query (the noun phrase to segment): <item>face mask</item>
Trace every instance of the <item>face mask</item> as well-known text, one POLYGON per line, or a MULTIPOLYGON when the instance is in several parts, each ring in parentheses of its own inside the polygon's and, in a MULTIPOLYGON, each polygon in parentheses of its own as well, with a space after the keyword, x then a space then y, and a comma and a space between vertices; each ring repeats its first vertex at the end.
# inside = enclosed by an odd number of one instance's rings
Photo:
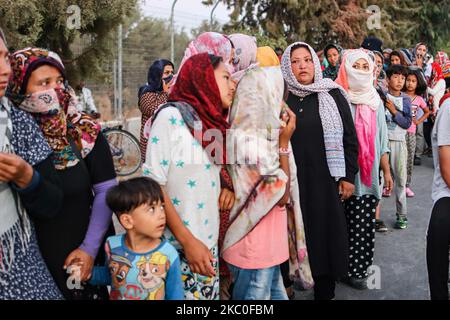
POLYGON ((161 79, 163 80, 165 84, 167 84, 172 80, 174 76, 172 74, 164 78, 161 79))
POLYGON ((61 111, 64 111, 66 113, 72 113, 77 103, 76 96, 72 88, 68 87, 66 88, 57 88, 33 93, 27 96, 24 100, 19 107, 25 111, 32 113, 37 113, 41 114, 52 115, 56 114, 61 111))

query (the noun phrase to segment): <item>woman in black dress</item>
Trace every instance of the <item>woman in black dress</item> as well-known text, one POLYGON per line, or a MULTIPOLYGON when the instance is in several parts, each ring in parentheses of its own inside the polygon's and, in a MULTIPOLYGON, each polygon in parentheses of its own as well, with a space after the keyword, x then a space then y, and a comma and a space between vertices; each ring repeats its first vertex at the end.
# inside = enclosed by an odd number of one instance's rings
POLYGON ((7 95, 17 108, 32 114, 52 152, 51 159, 57 175, 62 182, 63 202, 62 207, 57 215, 50 219, 33 218, 39 246, 47 266, 59 289, 66 299, 108 299, 107 288, 79 284, 69 278, 70 266, 75 264, 81 267, 81 281, 86 281, 92 271, 94 263, 104 265, 104 252, 103 248, 106 234, 113 234, 112 223, 112 212, 108 209, 105 199, 107 190, 116 184, 116 176, 108 143, 100 131, 100 126, 93 118, 76 110, 76 95, 66 83, 65 69, 58 55, 45 49, 28 48, 14 53, 11 57, 12 74, 8 88, 7 95))
POLYGON ((315 283, 314 292, 316 301, 334 299, 335 284, 336 280, 347 275, 348 267, 348 240, 346 220, 342 202, 353 194, 355 176, 358 171, 357 157, 358 153, 358 143, 349 103, 342 88, 329 79, 323 79, 319 60, 314 50, 307 43, 297 42, 287 48, 282 58, 282 71, 289 88, 290 94, 287 103, 297 116, 297 128, 291 140, 294 154, 297 163, 301 205, 305 226, 306 240, 310 257, 311 267, 315 283))

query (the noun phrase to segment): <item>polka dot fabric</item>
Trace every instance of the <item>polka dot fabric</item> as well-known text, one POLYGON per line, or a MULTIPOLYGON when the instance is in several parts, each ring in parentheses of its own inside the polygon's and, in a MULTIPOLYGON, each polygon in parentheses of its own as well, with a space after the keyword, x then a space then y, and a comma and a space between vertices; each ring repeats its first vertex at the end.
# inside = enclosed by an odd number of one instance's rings
MULTIPOLYGON (((35 234, 33 228, 29 246, 24 253, 20 245, 14 246, 14 252, 15 258, 11 270, 5 275, 1 276, 0 289, 0 300, 61 300, 63 298, 52 278, 39 251, 35 234)), ((19 244, 19 236, 16 231, 13 236, 17 239, 10 239, 19 244)))
POLYGON ((353 196, 345 202, 345 211, 348 225, 349 243, 349 276, 360 279, 368 277, 367 269, 372 265, 373 261, 375 238, 375 218, 376 208, 378 204, 378 199, 371 195, 364 195, 360 197, 353 196))

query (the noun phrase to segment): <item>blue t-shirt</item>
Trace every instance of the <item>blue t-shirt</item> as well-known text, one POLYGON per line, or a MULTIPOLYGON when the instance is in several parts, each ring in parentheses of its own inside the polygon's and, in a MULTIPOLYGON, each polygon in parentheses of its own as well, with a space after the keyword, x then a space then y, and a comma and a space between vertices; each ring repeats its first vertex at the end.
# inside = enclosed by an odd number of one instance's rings
POLYGON ((136 253, 127 248, 125 244, 125 234, 108 237, 105 250, 108 256, 107 262, 107 266, 94 268, 90 283, 94 285, 111 285, 110 300, 184 300, 184 294, 179 257, 175 248, 165 240, 162 240, 159 246, 153 250, 144 254, 136 253))

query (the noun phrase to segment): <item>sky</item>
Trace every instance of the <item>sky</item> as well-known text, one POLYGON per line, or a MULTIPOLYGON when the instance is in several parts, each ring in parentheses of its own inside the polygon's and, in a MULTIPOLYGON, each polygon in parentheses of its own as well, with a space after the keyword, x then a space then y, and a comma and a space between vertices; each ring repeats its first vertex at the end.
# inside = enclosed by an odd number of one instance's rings
MULTIPOLYGON (((207 7, 201 3, 201 0, 178 0, 175 6, 175 12, 174 16, 175 26, 178 28, 184 27, 185 29, 190 30, 199 26, 203 20, 209 20, 212 6, 207 7)), ((144 15, 149 16, 170 19, 171 7, 174 0, 141 0, 141 5, 144 10, 144 15)), ((229 21, 229 15, 232 11, 227 10, 226 6, 220 3, 214 13, 214 19, 223 24, 229 21)))

